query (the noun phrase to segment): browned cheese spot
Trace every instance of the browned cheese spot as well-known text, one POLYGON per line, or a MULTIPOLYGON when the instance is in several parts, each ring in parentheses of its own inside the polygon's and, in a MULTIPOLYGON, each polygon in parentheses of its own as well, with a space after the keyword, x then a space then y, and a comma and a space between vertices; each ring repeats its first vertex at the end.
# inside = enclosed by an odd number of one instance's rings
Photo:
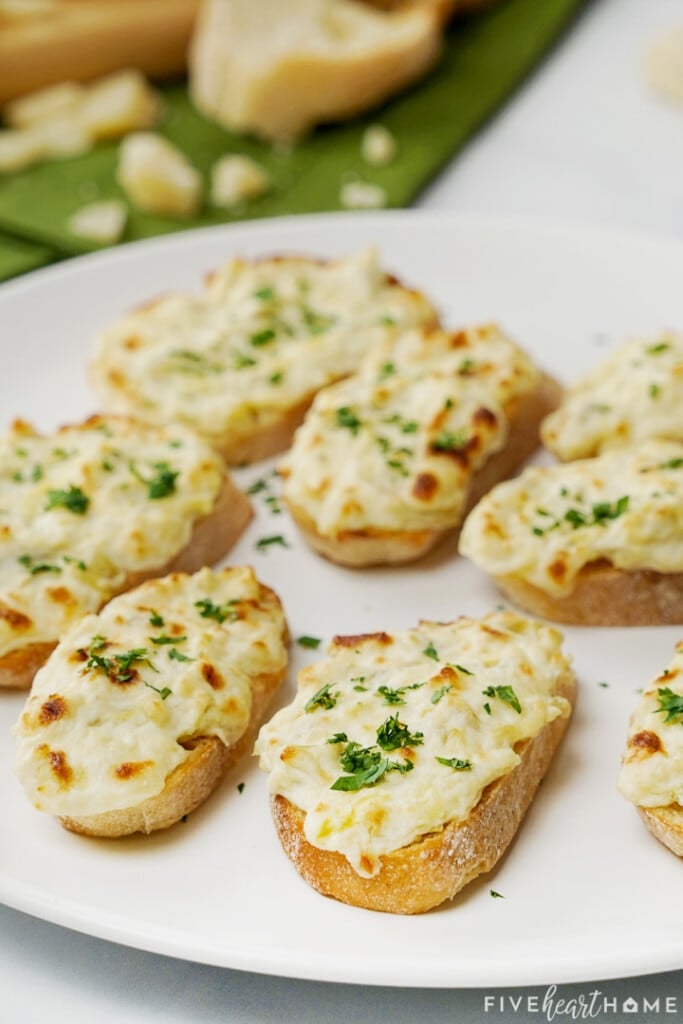
POLYGON ((149 767, 153 766, 154 762, 150 760, 136 762, 124 762, 112 770, 115 777, 121 780, 128 780, 140 774, 149 767))
POLYGON ((387 645, 393 643, 393 638, 385 632, 370 633, 351 635, 338 635, 333 638, 333 645, 340 647, 345 647, 354 648, 364 643, 371 642, 375 642, 387 645))
POLYGON ((123 346, 125 349, 133 351, 141 347, 141 341, 138 335, 132 335, 123 340, 123 346))
POLYGON ((82 662, 88 660, 89 655, 87 651, 83 648, 79 648, 71 653, 69 656, 69 661, 76 662, 82 662))
POLYGON ((225 683, 223 678, 216 668, 211 664, 207 662, 202 662, 200 669, 202 675, 206 682, 215 690, 220 690, 224 687, 225 683))
POLYGON ((475 411, 472 418, 474 424, 478 426, 490 428, 492 430, 497 425, 497 418, 491 410, 482 406, 475 411))
POLYGON ((109 382, 114 388, 123 388, 125 384, 125 377, 120 371, 113 369, 108 370, 106 375, 109 382))
POLYGON ((467 334, 461 330, 450 334, 450 346, 455 349, 469 346, 468 345, 468 341, 467 334))
POLYGON ((429 502, 438 490, 439 484, 438 480, 433 474, 426 472, 418 474, 413 484, 412 492, 416 499, 429 502))
POLYGON ((49 750, 47 755, 51 770, 58 781, 61 788, 65 789, 69 787, 73 778, 73 771, 64 752, 59 750, 49 750))
POLYGON ((548 573, 550 577, 559 583, 563 582, 566 576, 567 570, 567 565, 564 559, 558 556, 548 567, 548 573))
POLYGON ((657 753, 663 748, 659 737, 654 733, 648 730, 642 730, 629 738, 628 743, 629 748, 645 755, 657 753))
POLYGON ((57 587, 50 587, 46 588, 46 594, 49 599, 57 604, 70 605, 75 605, 75 599, 71 592, 65 586, 59 586, 57 587))
POLYGON ((2 601, 0 601, 0 620, 5 620, 12 630, 16 630, 29 629, 32 625, 32 620, 25 614, 10 607, 2 601))
POLYGON ((65 715, 68 709, 68 706, 65 698, 57 694, 53 694, 42 704, 38 716, 39 723, 42 725, 47 725, 57 721, 65 715))

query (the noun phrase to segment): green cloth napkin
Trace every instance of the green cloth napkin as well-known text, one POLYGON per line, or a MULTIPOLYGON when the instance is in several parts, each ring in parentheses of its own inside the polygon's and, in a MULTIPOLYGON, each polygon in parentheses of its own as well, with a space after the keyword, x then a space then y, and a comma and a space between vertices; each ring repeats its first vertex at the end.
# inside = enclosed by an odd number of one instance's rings
MULTIPOLYGON (((206 177, 213 162, 228 151, 251 155, 268 170, 273 184, 269 194, 232 213, 206 205, 200 216, 184 220, 150 215, 131 209, 123 241, 207 225, 275 215, 338 210, 341 184, 352 177, 383 186, 389 207, 407 206, 448 160, 496 110, 541 59, 587 0, 506 0, 500 6, 454 23, 448 32, 444 55, 434 71, 415 87, 365 117, 343 125, 320 129, 290 150, 233 135, 199 116, 190 103, 183 83, 163 87, 166 112, 159 130, 177 144, 206 177), (397 157, 383 169, 366 166, 360 156, 360 140, 366 125, 379 121, 394 133, 399 146, 397 157)), ((52 260, 98 248, 70 234, 67 225, 72 213, 90 201, 122 195, 115 181, 117 144, 102 144, 86 156, 44 163, 25 172, 0 179, 0 280, 52 260), (14 237, 2 236, 2 228, 14 237)))

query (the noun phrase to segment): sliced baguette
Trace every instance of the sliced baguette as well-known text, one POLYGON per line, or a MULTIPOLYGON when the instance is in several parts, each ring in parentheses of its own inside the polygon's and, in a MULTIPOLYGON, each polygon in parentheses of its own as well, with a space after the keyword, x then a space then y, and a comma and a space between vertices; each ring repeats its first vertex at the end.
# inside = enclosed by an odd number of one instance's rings
POLYGON ((376 106, 420 77, 436 62, 442 43, 439 19, 431 5, 417 4, 395 12, 377 10, 349 0, 237 0, 203 0, 189 54, 190 90, 194 103, 203 114, 233 131, 251 133, 269 140, 292 142, 319 124, 346 119, 376 106))
POLYGON ((680 709, 683 692, 681 677, 683 670, 683 643, 678 643, 671 663, 640 696, 629 721, 627 741, 623 755, 618 787, 622 794, 634 804, 640 816, 651 833, 677 856, 683 857, 683 775, 680 767, 683 754, 683 720, 680 709))
POLYGON ((233 465, 254 461, 285 449, 318 389, 351 373, 367 350, 413 324, 436 324, 437 313, 425 296, 408 288, 380 268, 374 250, 366 250, 342 259, 324 260, 299 256, 278 256, 252 260, 232 259, 208 278, 204 291, 198 296, 187 293, 172 294, 136 310, 101 332, 91 363, 92 382, 104 408, 159 424, 182 422, 197 431, 233 465))
POLYGON ((53 813, 67 829, 87 835, 110 838, 167 828, 202 804, 228 769, 249 751, 271 698, 286 673, 288 631, 280 603, 273 591, 259 583, 250 569, 230 568, 216 574, 205 568, 193 576, 177 574, 148 582, 114 600, 97 616, 88 616, 62 639, 59 646, 36 678, 25 710, 14 730, 19 739, 18 770, 28 795, 39 809, 53 813), (135 653, 131 679, 116 679, 116 652, 135 653), (154 769, 154 780, 145 785, 144 774, 154 769))
POLYGON ((284 498, 295 521, 311 548, 333 561, 346 566, 401 563, 421 558, 445 536, 456 532, 469 509, 496 483, 512 475, 539 445, 539 424, 559 400, 561 389, 553 379, 537 370, 520 349, 493 326, 448 335, 432 330, 382 346, 368 356, 354 377, 319 394, 279 471, 285 477, 284 498), (412 449, 408 456, 369 449, 365 433, 370 430, 375 444, 388 445, 389 421, 399 409, 403 411, 394 431, 396 453, 412 449), (433 446, 465 430, 469 437, 459 448, 437 451, 433 446), (351 433, 338 417, 349 409, 360 425, 346 417, 351 433), (452 403, 448 414, 439 403, 452 403), (390 496, 380 505, 382 494, 390 496))
POLYGON ((683 443, 651 441, 629 449, 612 450, 598 457, 555 466, 531 467, 515 480, 500 484, 481 500, 465 521, 460 539, 460 551, 491 576, 499 588, 524 610, 554 621, 577 625, 610 626, 673 624, 683 622, 683 539, 678 512, 683 495, 683 443))
MULTIPOLYGON (((575 698, 575 681, 567 661, 559 653, 559 633, 534 623, 525 623, 513 614, 504 613, 482 619, 479 647, 465 641, 459 651, 444 638, 450 624, 421 623, 406 665, 396 664, 392 643, 403 643, 398 635, 377 634, 335 639, 331 657, 317 672, 299 676, 304 694, 263 728, 256 744, 262 766, 269 771, 273 819, 280 842, 297 871, 313 888, 340 901, 368 909, 401 914, 422 913, 451 898, 477 876, 492 869, 511 842, 564 733, 575 698), (463 723, 477 714, 480 730, 494 729, 498 715, 515 715, 497 699, 489 697, 489 714, 485 714, 484 696, 476 697, 494 663, 500 673, 502 645, 527 642, 539 638, 544 657, 535 659, 538 693, 544 692, 553 709, 534 733, 514 742, 514 767, 493 773, 482 791, 471 794, 455 816, 448 813, 451 791, 446 791, 450 766, 435 768, 441 775, 399 799, 403 787, 434 763, 429 711, 445 713, 432 730, 441 735, 450 752, 466 758, 471 737, 463 723), (335 749, 335 734, 367 739, 373 734, 357 705, 366 699, 353 684, 359 670, 377 715, 401 714, 398 729, 407 725, 408 741, 388 758, 410 758, 414 771, 386 774, 370 788, 336 794, 341 802, 336 809, 329 795, 330 780, 343 769, 330 766, 328 750, 335 749), (367 853, 384 827, 399 836, 416 814, 422 824, 411 841, 382 852, 376 846, 371 856, 367 853), (439 672, 430 680, 417 655, 428 637, 439 655, 439 672), (374 686, 382 679, 404 684, 392 701, 406 706, 381 708, 381 691, 374 686), (344 834, 350 829, 357 831, 359 820, 367 824, 367 835, 357 841, 355 835, 345 848, 344 834), (454 695, 471 675, 475 686, 459 704, 454 695), (414 694, 425 693, 426 714, 418 715, 414 694), (307 831, 309 812, 324 804, 323 811, 307 831), (311 692, 320 680, 332 681, 325 691, 311 692), (309 792, 300 779, 307 770, 312 781, 309 792), (463 658, 466 665, 450 665, 450 657, 463 658), (359 803, 370 792, 372 803, 359 803), (343 668, 334 670, 335 654, 343 668), (410 736, 410 730, 419 725, 421 730, 410 736)), ((527 699, 523 674, 506 676, 524 708, 527 699)), ((472 631, 472 620, 461 620, 460 628, 472 631)), ((458 782, 469 773, 465 768, 458 773, 458 782)))
MULTIPOLYGON (((73 524, 91 532, 70 534, 66 523, 64 543, 46 543, 44 529, 51 529, 41 516, 53 481, 49 464, 37 461, 43 475, 35 482, 13 480, 9 471, 3 483, 3 505, 14 506, 10 533, 5 535, 3 584, 0 590, 0 623, 5 629, 0 657, 0 688, 29 688, 34 675, 53 650, 61 633, 84 613, 99 609, 108 599, 154 577, 173 572, 190 572, 215 563, 231 549, 252 517, 251 502, 226 474, 220 460, 210 449, 184 430, 161 431, 142 427, 127 420, 95 416, 77 427, 63 428, 53 435, 41 438, 26 424, 18 422, 4 439, 0 460, 10 467, 43 454, 52 444, 64 450, 84 439, 97 438, 97 447, 69 470, 70 487, 75 479, 92 480, 95 463, 106 459, 109 446, 128 450, 129 457, 144 462, 146 444, 158 454, 160 440, 180 441, 196 446, 173 494, 161 500, 171 502, 165 512, 187 524, 188 539, 178 547, 157 535, 164 523, 151 503, 141 504, 137 491, 127 500, 123 491, 116 491, 118 505, 114 519, 104 507, 111 490, 96 498, 93 493, 85 513, 76 515, 73 524), (125 568, 113 564, 109 556, 115 545, 113 531, 123 535, 127 529, 138 553, 126 559, 125 568), (85 590, 76 565, 81 557, 91 559, 85 590), (42 564, 53 568, 31 574, 31 570, 42 564), (24 492, 33 485, 34 497, 27 501, 24 492), (12 453, 17 450, 30 452, 17 458, 12 453), (181 488, 187 492, 185 501, 179 501, 181 488), (202 507, 209 508, 204 514, 197 514, 202 507)), ((107 473, 107 486, 116 478, 115 468, 107 473)), ((52 459, 52 471, 64 472, 52 459)), ((171 460, 177 448, 168 451, 171 460)))

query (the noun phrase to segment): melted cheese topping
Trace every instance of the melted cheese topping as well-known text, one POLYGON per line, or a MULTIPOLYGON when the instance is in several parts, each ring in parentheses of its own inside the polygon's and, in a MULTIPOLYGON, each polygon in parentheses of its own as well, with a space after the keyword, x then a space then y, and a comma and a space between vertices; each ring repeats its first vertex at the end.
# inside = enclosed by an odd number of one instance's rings
POLYGON ((587 564, 602 559, 623 570, 649 569, 663 573, 683 572, 683 444, 652 440, 632 449, 619 449, 591 459, 547 467, 530 467, 513 480, 498 485, 484 497, 466 519, 460 538, 460 552, 473 560, 484 571, 495 577, 518 576, 551 595, 564 596, 571 592, 577 575, 587 564))
POLYGON ((26 707, 14 731, 18 741, 17 774, 34 806, 57 815, 89 815, 133 806, 161 791, 169 774, 190 757, 186 744, 197 737, 215 736, 227 745, 242 737, 250 718, 252 678, 263 674, 282 675, 287 661, 283 613, 273 593, 262 588, 250 568, 237 568, 215 573, 205 568, 193 576, 175 575, 149 582, 111 601, 99 615, 88 615, 65 636, 36 677, 26 707))
POLYGON ((266 259, 251 263, 235 258, 213 275, 202 295, 174 294, 135 312, 110 327, 100 337, 93 361, 94 382, 107 407, 117 412, 131 412, 153 422, 182 421, 219 443, 228 434, 244 436, 308 399, 322 387, 350 373, 367 349, 403 326, 436 321, 435 309, 421 296, 397 285, 380 270, 372 250, 344 260, 323 263, 294 257, 266 259))
POLYGON ((301 672, 296 700, 262 728, 256 747, 262 768, 270 773, 269 788, 305 812, 304 832, 308 841, 319 849, 342 852, 359 875, 371 876, 380 869, 380 857, 469 814, 488 784, 512 770, 521 761, 515 745, 538 734, 548 722, 570 713, 569 701, 555 694, 560 680, 568 678, 569 664, 561 650, 561 635, 554 629, 507 612, 492 614, 480 621, 462 618, 453 623, 423 622, 415 629, 397 633, 335 638, 329 658, 301 672), (352 742, 377 753, 394 764, 374 783, 349 792, 331 789, 338 778, 351 775, 343 765, 344 753, 352 742), (393 734, 396 747, 377 745, 393 734), (517 700, 519 711, 509 701, 517 700))
POLYGON ((318 394, 281 469, 286 478, 284 496, 291 505, 303 511, 319 534, 333 536, 345 530, 379 529, 396 530, 444 529, 458 525, 472 476, 506 441, 508 434, 507 404, 538 387, 540 374, 524 353, 495 327, 489 326, 449 335, 438 331, 411 331, 376 348, 365 359, 356 375, 318 394))
POLYGON ((182 428, 165 431, 141 427, 125 420, 94 418, 81 426, 64 428, 47 437, 18 421, 0 441, 0 655, 35 642, 53 642, 68 626, 86 612, 96 610, 124 584, 126 574, 164 566, 188 543, 196 520, 211 511, 224 481, 223 462, 206 444, 182 428))
POLYGON ((607 450, 634 444, 652 438, 683 441, 683 335, 670 332, 650 341, 638 340, 622 346, 569 389, 558 409, 547 417, 542 427, 542 438, 547 447, 563 461, 592 456, 607 450))
POLYGON ((625 797, 637 805, 645 807, 665 807, 675 803, 683 806, 683 714, 680 710, 669 718, 666 708, 676 697, 681 698, 677 705, 683 708, 683 641, 677 645, 674 657, 669 667, 659 676, 642 696, 630 720, 627 747, 623 758, 618 788, 625 797))

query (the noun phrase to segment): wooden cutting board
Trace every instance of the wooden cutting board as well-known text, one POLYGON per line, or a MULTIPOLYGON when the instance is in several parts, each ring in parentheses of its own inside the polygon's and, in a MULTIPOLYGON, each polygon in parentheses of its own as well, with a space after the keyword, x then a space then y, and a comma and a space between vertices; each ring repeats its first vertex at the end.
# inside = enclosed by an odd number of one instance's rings
POLYGON ((169 77, 185 70, 187 47, 200 0, 0 0, 0 105, 13 97, 59 81, 89 79, 123 67, 138 67, 151 77, 169 77))

